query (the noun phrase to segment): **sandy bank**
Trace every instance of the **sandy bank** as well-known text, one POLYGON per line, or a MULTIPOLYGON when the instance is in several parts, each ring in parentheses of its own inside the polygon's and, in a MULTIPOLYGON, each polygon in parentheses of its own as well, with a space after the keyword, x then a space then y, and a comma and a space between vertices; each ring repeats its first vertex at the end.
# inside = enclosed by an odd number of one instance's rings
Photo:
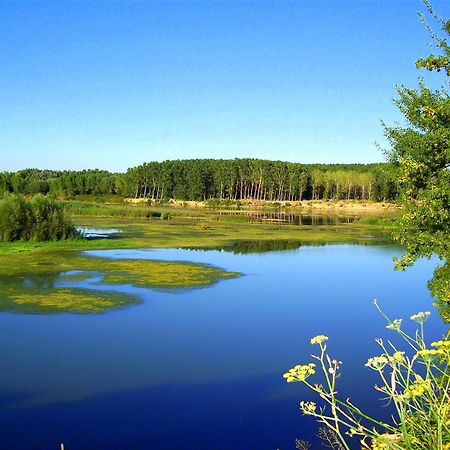
MULTIPOLYGON (((292 211, 313 211, 319 213, 323 212, 336 213, 352 212, 360 214, 381 214, 387 212, 393 212, 399 209, 395 203, 354 200, 315 200, 274 202, 258 200, 241 200, 238 208, 236 202, 228 204, 224 202, 221 206, 214 207, 203 201, 190 201, 170 200, 162 206, 156 202, 151 202, 155 206, 160 206, 177 208, 198 209, 208 208, 209 209, 222 209, 251 211, 265 209, 286 209, 292 211)), ((138 205, 148 203, 148 199, 143 199, 128 198, 124 200, 129 203, 138 205)))

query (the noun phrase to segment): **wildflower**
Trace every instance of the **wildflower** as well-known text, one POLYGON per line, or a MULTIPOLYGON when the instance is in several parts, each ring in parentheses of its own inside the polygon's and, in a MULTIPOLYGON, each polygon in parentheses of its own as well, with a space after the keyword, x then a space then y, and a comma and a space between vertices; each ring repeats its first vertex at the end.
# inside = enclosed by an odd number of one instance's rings
POLYGON ((402 319, 395 319, 387 325, 386 328, 392 330, 400 330, 402 321, 402 319))
POLYGON ((418 397, 421 396, 427 392, 431 392, 431 381, 428 379, 423 379, 420 375, 416 375, 416 380, 408 386, 408 387, 405 391, 405 395, 410 398, 418 397))
POLYGON ((396 443, 401 440, 400 436, 393 434, 385 433, 373 439, 371 445, 372 450, 382 450, 389 449, 393 448, 391 444, 396 443))
POLYGON ((405 352, 399 351, 397 351, 393 353, 393 355, 388 356, 389 363, 394 364, 401 364, 404 360, 404 358, 405 352))
POLYGON ((316 403, 314 402, 309 402, 301 401, 300 404, 300 408, 302 411, 304 415, 311 415, 315 414, 316 408, 316 403))
POLYGON ((314 370, 315 365, 314 363, 310 363, 305 365, 297 365, 284 374, 283 373, 283 378, 285 378, 287 382, 301 381, 305 381, 309 376, 315 374, 315 368, 314 370))
POLYGON ((431 313, 428 311, 424 311, 426 312, 419 312, 411 316, 410 319, 419 323, 424 323, 426 319, 430 316, 431 313))
POLYGON ((424 349, 417 351, 417 352, 415 356, 417 357, 420 356, 425 357, 432 356, 436 355, 440 353, 438 350, 432 349, 424 349))
POLYGON ((395 392, 393 397, 394 399, 397 403, 403 403, 407 398, 408 397, 404 394, 397 394, 395 392))
POLYGON ((365 366, 377 371, 382 370, 387 363, 388 363, 388 359, 386 356, 382 355, 370 358, 369 359, 365 365, 365 366))
POLYGON ((314 337, 313 337, 310 342, 312 344, 320 344, 328 340, 328 337, 324 335, 318 335, 314 337))
POLYGON ((438 340, 440 341, 433 342, 432 341, 431 346, 436 347, 439 349, 450 349, 450 340, 438 340))

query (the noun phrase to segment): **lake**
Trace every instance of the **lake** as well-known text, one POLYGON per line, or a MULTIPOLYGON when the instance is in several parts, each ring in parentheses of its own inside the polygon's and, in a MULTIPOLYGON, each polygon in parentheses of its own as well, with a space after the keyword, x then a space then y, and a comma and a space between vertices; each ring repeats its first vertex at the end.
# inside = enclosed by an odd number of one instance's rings
MULTIPOLYGON (((371 411, 385 413, 379 394, 373 391, 374 375, 364 365, 368 357, 379 354, 374 337, 394 337, 371 302, 376 298, 389 316, 408 319, 411 314, 423 310, 433 311, 427 326, 430 340, 440 338, 444 329, 426 287, 436 262, 422 260, 406 272, 394 272, 392 258, 402 250, 392 245, 363 246, 351 245, 296 246, 282 250, 277 246, 251 246, 205 251, 189 249, 113 250, 89 251, 88 255, 105 258, 189 261, 211 265, 243 274, 237 278, 222 280, 206 288, 152 289, 127 285, 114 286, 114 290, 141 297, 141 303, 102 314, 0 314, 0 424, 3 429, 0 450, 59 450, 59 443, 64 441, 66 450, 187 449, 209 450, 294 449, 296 438, 310 440, 317 449, 317 428, 313 419, 301 415, 298 406, 300 400, 315 400, 302 384, 286 384, 281 375, 295 364, 311 361, 309 354, 316 349, 309 344, 310 338, 318 334, 328 334, 330 353, 343 362, 340 393, 371 411)), ((95 289, 106 289, 92 278, 60 282, 95 289)))

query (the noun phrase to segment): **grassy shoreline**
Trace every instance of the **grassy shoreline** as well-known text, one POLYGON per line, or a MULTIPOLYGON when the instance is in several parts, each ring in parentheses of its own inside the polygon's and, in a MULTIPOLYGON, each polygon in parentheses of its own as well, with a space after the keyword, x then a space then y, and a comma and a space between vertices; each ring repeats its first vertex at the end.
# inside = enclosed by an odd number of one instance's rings
POLYGON ((165 289, 203 287, 222 280, 236 277, 240 274, 203 264, 146 260, 111 260, 84 255, 83 250, 194 247, 213 247, 218 248, 245 241, 250 242, 249 248, 262 248, 257 243, 283 241, 288 245, 360 244, 367 245, 387 243, 382 227, 373 216, 367 224, 363 221, 336 225, 283 225, 275 223, 257 223, 228 221, 213 215, 173 216, 170 220, 79 216, 73 218, 77 226, 105 229, 118 229, 123 231, 113 238, 95 239, 74 239, 65 241, 45 242, 18 241, 14 242, 0 242, 0 309, 12 312, 40 314, 63 312, 95 314, 140 303, 140 298, 120 290, 126 285, 165 289), (95 283, 107 287, 111 295, 95 289, 95 283), (61 285, 61 281, 70 282, 69 287, 61 285), (92 285, 89 280, 101 277, 92 285))
POLYGON ((196 246, 203 247, 225 245, 241 240, 290 240, 303 241, 310 244, 335 243, 358 243, 363 244, 385 238, 386 234, 383 230, 393 224, 389 219, 374 217, 368 218, 352 223, 336 225, 292 225, 264 223, 253 223, 228 220, 221 220, 214 217, 173 217, 167 221, 156 219, 146 220, 130 218, 75 216, 74 221, 77 226, 100 228, 117 228, 123 231, 123 237, 115 239, 75 239, 63 241, 39 242, 28 241, 0 242, 0 256, 54 249, 69 249, 73 250, 115 248, 146 248, 191 247, 196 246))

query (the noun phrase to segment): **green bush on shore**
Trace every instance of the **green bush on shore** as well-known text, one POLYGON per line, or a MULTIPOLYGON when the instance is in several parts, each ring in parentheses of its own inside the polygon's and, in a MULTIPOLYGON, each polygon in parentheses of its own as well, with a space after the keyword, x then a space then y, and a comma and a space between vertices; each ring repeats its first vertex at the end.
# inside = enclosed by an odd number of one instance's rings
POLYGON ((54 199, 46 197, 40 193, 29 200, 20 195, 6 195, 0 202, 0 240, 7 241, 27 240, 38 241, 50 241, 63 240, 80 236, 74 226, 67 217, 63 209, 54 199))

